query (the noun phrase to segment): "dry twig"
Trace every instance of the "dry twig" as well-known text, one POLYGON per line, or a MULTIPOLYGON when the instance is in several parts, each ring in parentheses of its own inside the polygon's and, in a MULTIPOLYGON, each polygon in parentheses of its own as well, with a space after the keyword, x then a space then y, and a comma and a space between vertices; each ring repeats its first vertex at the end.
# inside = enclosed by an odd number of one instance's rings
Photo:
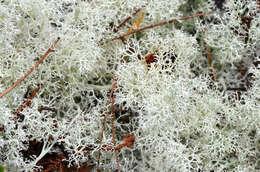
MULTIPOLYGON (((114 82, 112 86, 112 87, 108 100, 106 104, 107 109, 108 107, 108 106, 110 103, 113 96, 113 94, 115 90, 117 87, 117 82, 118 78, 115 78, 114 82)), ((107 111, 106 114, 105 113, 103 122, 102 126, 102 129, 100 137, 100 144, 102 144, 103 138, 103 134, 105 129, 105 125, 108 113, 107 115, 107 111)), ((101 150, 99 150, 98 155, 98 164, 100 160, 101 150)))
POLYGON ((45 53, 35 65, 23 76, 10 87, 6 90, 0 94, 0 98, 1 98, 7 94, 12 90, 23 81, 26 77, 30 75, 30 73, 32 73, 39 65, 48 55, 54 48, 59 40, 60 40, 59 36, 56 41, 53 44, 45 53))

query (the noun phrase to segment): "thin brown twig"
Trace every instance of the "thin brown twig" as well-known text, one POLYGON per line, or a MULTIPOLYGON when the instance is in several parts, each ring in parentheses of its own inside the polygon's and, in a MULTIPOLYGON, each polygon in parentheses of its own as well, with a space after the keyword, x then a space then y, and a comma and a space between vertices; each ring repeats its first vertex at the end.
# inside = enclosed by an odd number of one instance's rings
POLYGON ((128 33, 122 35, 118 37, 113 38, 112 41, 115 40, 122 39, 127 36, 135 33, 149 29, 156 27, 165 25, 171 23, 173 23, 179 20, 185 20, 187 19, 196 17, 201 16, 212 14, 214 13, 212 12, 204 12, 206 13, 201 13, 185 17, 183 17, 175 19, 170 20, 165 22, 160 22, 162 23, 155 24, 148 26, 138 29, 132 31, 128 33))
MULTIPOLYGON (((110 103, 114 92, 117 86, 117 82, 118 78, 115 78, 112 87, 108 100, 106 104, 107 109, 108 107, 108 106, 110 103)), ((108 113, 106 112, 105 116, 104 114, 104 119, 102 125, 102 129, 100 137, 100 144, 102 144, 103 138, 103 134, 105 129, 105 125, 108 113)), ((97 160, 98 158, 98 162, 99 164, 101 154, 101 150, 98 151, 98 156, 97 160)))
POLYGON ((38 109, 39 112, 42 112, 44 110, 51 111, 57 113, 57 109, 48 107, 46 106, 40 106, 38 109))
POLYGON ((33 91, 30 97, 27 99, 26 100, 18 109, 14 114, 12 118, 10 119, 12 120, 16 117, 17 117, 20 112, 27 106, 30 106, 32 98, 34 97, 39 90, 40 89, 40 85, 38 83, 38 87, 35 89, 33 91))
POLYGON ((213 66, 212 61, 211 49, 210 48, 205 41, 204 41, 207 52, 207 55, 210 68, 212 75, 212 79, 215 83, 216 81, 216 77, 213 66))
POLYGON ((57 43, 60 39, 59 36, 56 41, 53 44, 45 53, 35 65, 23 76, 18 80, 10 87, 0 94, 0 98, 1 98, 7 94, 12 90, 19 84, 36 69, 39 65, 48 55, 54 48, 57 43))
POLYGON ((112 119, 111 120, 112 133, 113 139, 113 143, 115 147, 116 144, 115 137, 114 122, 114 112, 113 114, 114 108, 115 96, 113 96, 112 99, 111 114, 112 119))
MULTIPOLYGON (((113 142, 114 146, 116 146, 115 134, 114 121, 114 106, 115 100, 115 96, 114 94, 112 98, 111 113, 112 118, 111 121, 111 126, 112 130, 113 142)), ((115 152, 115 158, 117 166, 118 171, 121 172, 121 170, 120 165, 118 159, 117 150, 113 151, 115 152)), ((116 83, 115 87, 117 87, 117 82, 114 83, 116 83)))
POLYGON ((209 67, 211 71, 212 77, 212 79, 215 83, 216 81, 216 77, 214 69, 212 62, 213 61, 212 56, 211 50, 204 38, 206 37, 206 33, 205 28, 202 33, 203 33, 203 40, 206 50, 206 55, 208 59, 209 67))

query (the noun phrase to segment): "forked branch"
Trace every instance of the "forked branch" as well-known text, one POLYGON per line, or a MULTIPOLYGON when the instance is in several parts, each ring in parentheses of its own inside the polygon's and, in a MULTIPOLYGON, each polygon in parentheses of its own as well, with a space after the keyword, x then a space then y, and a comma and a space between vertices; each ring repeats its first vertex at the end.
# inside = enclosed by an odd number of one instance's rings
POLYGON ((138 29, 132 31, 128 33, 122 35, 118 37, 113 38, 112 40, 115 40, 122 39, 127 36, 138 32, 153 28, 160 26, 167 25, 165 24, 173 23, 179 20, 188 20, 186 19, 197 17, 206 15, 213 14, 213 12, 204 12, 206 13, 201 13, 190 16, 184 17, 179 18, 170 20, 168 21, 155 24, 148 26, 138 29))

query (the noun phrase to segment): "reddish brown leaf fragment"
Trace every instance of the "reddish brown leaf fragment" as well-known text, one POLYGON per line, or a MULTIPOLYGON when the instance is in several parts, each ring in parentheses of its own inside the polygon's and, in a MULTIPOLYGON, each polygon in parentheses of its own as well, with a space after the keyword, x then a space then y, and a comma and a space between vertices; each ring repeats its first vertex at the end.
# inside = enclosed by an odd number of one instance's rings
POLYGON ((152 53, 150 54, 146 56, 145 55, 145 60, 148 65, 151 65, 149 64, 153 63, 157 61, 155 54, 156 53, 152 53))

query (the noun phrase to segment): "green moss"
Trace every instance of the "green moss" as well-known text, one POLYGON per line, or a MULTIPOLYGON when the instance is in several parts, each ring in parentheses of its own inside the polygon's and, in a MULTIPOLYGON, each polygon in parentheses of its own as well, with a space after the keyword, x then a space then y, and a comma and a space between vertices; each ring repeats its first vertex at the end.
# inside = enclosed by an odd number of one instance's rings
POLYGON ((1 166, 0 164, 0 172, 4 172, 5 170, 4 166, 1 166))

